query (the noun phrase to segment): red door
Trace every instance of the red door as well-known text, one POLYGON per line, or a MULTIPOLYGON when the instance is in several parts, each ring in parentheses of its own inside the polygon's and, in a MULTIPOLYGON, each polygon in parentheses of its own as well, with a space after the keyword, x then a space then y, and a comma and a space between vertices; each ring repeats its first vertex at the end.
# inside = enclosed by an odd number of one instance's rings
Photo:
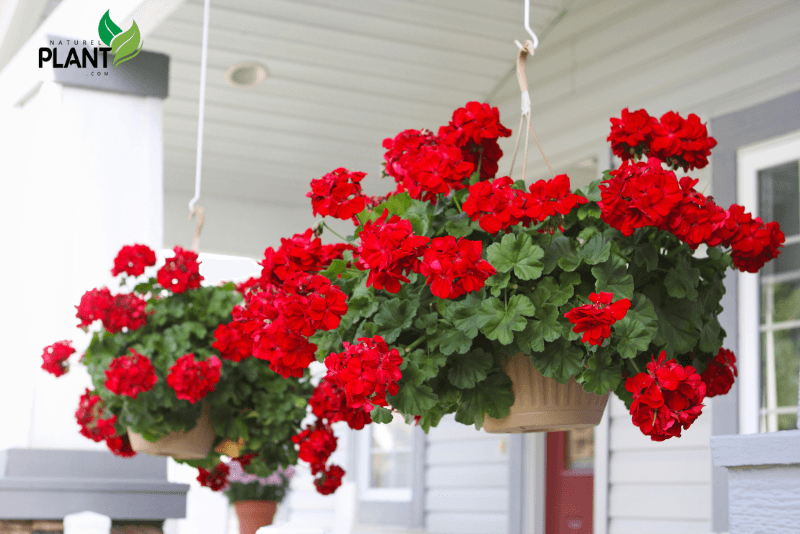
POLYGON ((547 460, 546 467, 546 534, 592 534, 593 500, 593 428, 563 432, 553 432, 547 434, 546 449, 547 460))

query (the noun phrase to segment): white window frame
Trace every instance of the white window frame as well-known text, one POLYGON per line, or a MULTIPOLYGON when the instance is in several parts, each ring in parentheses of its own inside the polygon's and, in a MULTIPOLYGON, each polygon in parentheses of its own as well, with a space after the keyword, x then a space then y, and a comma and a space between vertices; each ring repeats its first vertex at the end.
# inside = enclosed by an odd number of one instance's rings
MULTIPOLYGON (((372 436, 373 427, 376 423, 367 426, 359 432, 360 436, 359 473, 359 486, 361 490, 360 500, 365 501, 404 502, 411 502, 413 496, 412 487, 406 488, 376 488, 372 486, 372 455, 373 451, 372 436)), ((414 439, 412 434, 411 446, 408 451, 413 462, 415 460, 414 449, 414 439)), ((411 469, 413 475, 414 467, 412 464, 411 469)))
MULTIPOLYGON (((760 274, 738 272, 738 310, 739 322, 738 341, 739 353, 737 362, 739 371, 739 434, 760 433, 761 399, 761 369, 760 274)), ((745 147, 737 151, 737 201, 754 215, 759 216, 757 171, 800 159, 800 131, 745 147)), ((767 345, 767 405, 777 406, 774 355, 774 347, 767 345)), ((787 236, 786 245, 800 242, 800 236, 787 236)), ((765 327, 770 329, 772 318, 767 316, 765 327)))

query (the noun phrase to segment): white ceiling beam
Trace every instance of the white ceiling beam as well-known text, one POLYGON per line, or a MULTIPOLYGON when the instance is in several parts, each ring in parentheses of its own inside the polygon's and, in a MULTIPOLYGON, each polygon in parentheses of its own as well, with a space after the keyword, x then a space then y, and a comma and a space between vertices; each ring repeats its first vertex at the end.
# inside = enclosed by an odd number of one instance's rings
POLYGON ((0 70, 4 67, 35 29, 40 20, 48 0, 0 0, 0 70))
MULTIPOLYGON (((63 0, 50 15, 26 41, 0 73, 0 108, 17 105, 28 97, 42 83, 53 79, 52 65, 48 63, 42 68, 38 67, 39 48, 48 45, 47 35, 56 35, 71 39, 90 40, 99 41, 98 28, 99 20, 109 7, 107 0, 63 0)), ((126 28, 135 19, 144 39, 151 32, 185 0, 116 0, 112 8, 112 18, 126 28)), ((26 0, 24 8, 20 4, 20 9, 27 10, 33 2, 26 0)), ((36 16, 42 15, 40 10, 36 16)))

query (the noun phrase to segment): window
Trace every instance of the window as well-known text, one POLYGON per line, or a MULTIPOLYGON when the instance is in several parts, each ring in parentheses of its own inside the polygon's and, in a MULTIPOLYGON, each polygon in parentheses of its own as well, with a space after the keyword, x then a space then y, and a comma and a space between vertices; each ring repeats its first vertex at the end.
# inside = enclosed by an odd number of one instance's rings
POLYGON ((414 446, 414 426, 406 424, 402 416, 394 412, 392 423, 368 425, 361 433, 362 444, 361 448, 360 485, 364 493, 362 499, 367 500, 402 501, 410 501, 412 497, 414 446))
POLYGON ((779 257, 766 265, 759 274, 739 273, 739 308, 740 314, 739 351, 741 390, 740 401, 741 433, 770 432, 797 428, 798 394, 798 375, 800 371, 800 132, 741 150, 738 154, 738 189, 740 202, 766 221, 778 221, 787 239, 779 257))

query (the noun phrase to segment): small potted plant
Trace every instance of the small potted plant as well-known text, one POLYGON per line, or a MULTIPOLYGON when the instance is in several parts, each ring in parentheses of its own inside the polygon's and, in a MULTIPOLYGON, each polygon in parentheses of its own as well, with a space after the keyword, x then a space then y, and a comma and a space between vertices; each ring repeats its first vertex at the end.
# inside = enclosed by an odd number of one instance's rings
POLYGON ((245 471, 250 459, 246 456, 228 461, 227 487, 224 491, 229 501, 236 509, 241 534, 254 534, 261 527, 271 525, 278 506, 286 496, 289 487, 289 483, 295 472, 293 467, 289 466, 285 469, 279 468, 267 477, 260 477, 245 471))

